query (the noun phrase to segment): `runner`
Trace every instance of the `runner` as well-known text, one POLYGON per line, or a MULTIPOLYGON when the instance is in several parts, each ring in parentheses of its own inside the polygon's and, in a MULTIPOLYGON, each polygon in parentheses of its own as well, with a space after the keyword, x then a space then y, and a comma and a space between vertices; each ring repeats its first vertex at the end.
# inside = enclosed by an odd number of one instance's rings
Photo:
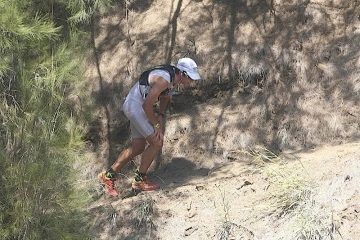
POLYGON ((163 145, 163 137, 162 125, 165 114, 166 107, 170 99, 169 91, 175 86, 182 83, 183 85, 188 86, 194 81, 200 80, 197 65, 194 60, 187 58, 180 58, 176 66, 168 65, 161 65, 153 68, 142 73, 139 79, 129 92, 123 105, 123 110, 130 122, 132 141, 131 146, 123 151, 118 157, 116 162, 106 171, 101 172, 98 177, 105 185, 105 189, 111 196, 118 196, 114 183, 116 179, 116 174, 132 159, 136 156, 142 154, 139 168, 135 172, 132 188, 138 191, 148 191, 158 189, 159 185, 149 181, 146 175, 147 171, 154 159, 161 149, 163 145), (159 100, 159 112, 157 115, 153 109, 153 105, 159 100), (146 143, 150 144, 146 149, 146 143))

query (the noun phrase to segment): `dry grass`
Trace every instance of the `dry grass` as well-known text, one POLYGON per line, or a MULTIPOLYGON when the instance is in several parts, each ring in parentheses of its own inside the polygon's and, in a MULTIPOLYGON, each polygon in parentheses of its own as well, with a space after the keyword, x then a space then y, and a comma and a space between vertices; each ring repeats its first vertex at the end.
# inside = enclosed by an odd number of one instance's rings
POLYGON ((310 240, 331 239, 335 239, 338 232, 336 231, 335 226, 331 220, 330 215, 323 212, 314 211, 314 206, 310 209, 305 210, 302 214, 297 217, 298 218, 297 225, 298 227, 296 231, 296 238, 294 239, 301 240, 310 240))
POLYGON ((155 226, 153 220, 154 210, 154 206, 155 202, 154 201, 151 197, 147 197, 139 202, 136 206, 135 208, 136 214, 136 219, 135 217, 137 227, 140 228, 144 228, 152 230, 155 226))
POLYGON ((266 80, 268 74, 268 70, 266 70, 263 66, 259 65, 255 65, 247 68, 238 68, 238 76, 240 84, 244 85, 242 86, 254 85, 259 86, 263 85, 266 80))
POLYGON ((222 191, 218 185, 216 185, 220 193, 221 197, 223 214, 224 214, 222 220, 223 220, 221 226, 217 229, 216 234, 216 238, 219 240, 240 239, 244 239, 244 237, 246 237, 245 239, 251 239, 255 235, 250 230, 243 226, 238 224, 234 223, 230 216, 230 212, 231 207, 227 199, 226 200, 225 190, 222 191))
POLYGON ((312 196, 312 190, 313 186, 310 182, 300 177, 293 174, 290 170, 286 168, 286 162, 281 158, 275 154, 271 151, 265 148, 260 148, 256 150, 247 150, 239 151, 245 154, 252 157, 254 163, 258 165, 267 175, 270 183, 276 186, 279 190, 279 192, 273 193, 271 194, 271 198, 276 199, 276 204, 278 209, 282 209, 280 215, 286 214, 302 204, 304 202, 312 196))
MULTIPOLYGON (((273 200, 277 211, 273 213, 280 219, 286 216, 293 220, 295 231, 295 239, 302 240, 334 239, 337 234, 335 224, 332 217, 332 213, 323 208, 320 203, 315 200, 317 192, 317 188, 316 184, 307 178, 301 177, 296 174, 288 168, 284 160, 265 148, 260 148, 256 150, 243 150, 237 151, 252 157, 253 161, 267 174, 268 180, 275 189, 270 193, 269 200, 273 200)), ((230 227, 226 225, 223 229, 222 236, 225 236, 225 230, 230 231, 230 227)))

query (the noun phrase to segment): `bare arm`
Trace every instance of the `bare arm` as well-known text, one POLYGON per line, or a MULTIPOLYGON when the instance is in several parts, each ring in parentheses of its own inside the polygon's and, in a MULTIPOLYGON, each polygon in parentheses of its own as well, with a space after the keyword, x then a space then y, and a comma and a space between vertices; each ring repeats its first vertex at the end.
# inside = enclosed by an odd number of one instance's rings
POLYGON ((142 106, 151 124, 155 125, 159 122, 153 110, 153 106, 155 102, 157 102, 158 99, 162 91, 164 91, 168 86, 168 82, 163 78, 159 76, 153 76, 151 80, 154 84, 152 88, 146 98, 142 106))
POLYGON ((162 114, 165 114, 166 108, 170 100, 170 95, 168 94, 164 96, 160 96, 159 112, 162 114))

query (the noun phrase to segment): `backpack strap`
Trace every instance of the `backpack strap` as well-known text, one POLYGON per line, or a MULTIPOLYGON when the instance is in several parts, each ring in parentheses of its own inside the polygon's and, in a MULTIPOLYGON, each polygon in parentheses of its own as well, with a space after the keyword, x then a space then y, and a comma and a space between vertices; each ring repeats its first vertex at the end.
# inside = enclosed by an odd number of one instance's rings
POLYGON ((154 70, 163 70, 167 71, 170 75, 170 82, 173 82, 175 77, 175 73, 176 75, 180 70, 174 66, 170 65, 158 65, 160 66, 156 66, 151 69, 148 70, 142 73, 139 79, 139 84, 141 85, 150 86, 148 79, 150 72, 154 70))
MULTIPOLYGON (((174 80, 176 74, 179 73, 180 70, 174 66, 170 65, 158 65, 160 66, 156 66, 142 73, 139 79, 139 88, 142 95, 144 99, 145 99, 148 93, 148 90, 145 89, 150 88, 151 88, 149 81, 149 75, 151 71, 156 70, 164 70, 168 72, 170 76, 170 80, 171 84, 174 80)), ((170 89, 168 88, 165 89, 165 90, 160 93, 160 96, 169 96, 170 89)))

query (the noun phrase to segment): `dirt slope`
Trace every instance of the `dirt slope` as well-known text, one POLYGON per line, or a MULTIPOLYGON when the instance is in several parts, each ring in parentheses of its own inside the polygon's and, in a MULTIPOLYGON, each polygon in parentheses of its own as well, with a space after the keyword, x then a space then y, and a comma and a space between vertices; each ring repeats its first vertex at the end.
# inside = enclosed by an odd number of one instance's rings
MULTIPOLYGON (((153 192, 145 192, 133 197, 121 199, 128 194, 132 175, 120 175, 117 188, 122 193, 119 198, 102 195, 102 188, 98 189, 100 199, 91 207, 98 227, 98 239, 265 239, 315 239, 317 233, 325 239, 359 239, 359 183, 358 175, 360 171, 360 143, 351 143, 335 146, 326 146, 309 151, 289 152, 281 154, 281 159, 264 165, 253 157, 248 158, 246 154, 232 153, 232 158, 216 155, 205 158, 198 147, 184 149, 175 145, 181 145, 189 138, 183 129, 174 130, 173 126, 179 122, 187 125, 188 116, 177 116, 168 121, 168 130, 166 146, 158 170, 153 166, 150 178, 161 185, 161 190, 153 192), (312 238, 301 238, 302 231, 312 238), (290 204, 299 204, 297 206, 286 208, 290 204), (173 141, 177 142, 172 149, 173 141)), ((212 106, 213 111, 221 111, 220 107, 212 106)))
MULTIPOLYGON (((360 27, 357 10, 359 5, 357 0, 263 1, 195 1, 175 0, 139 1, 133 0, 119 3, 111 10, 96 19, 94 27, 94 50, 90 58, 88 75, 90 92, 98 107, 97 118, 89 132, 88 139, 92 150, 87 175, 94 187, 94 203, 90 208, 97 230, 95 239, 336 239, 359 239, 359 173, 360 87, 359 71, 360 67, 360 27), (143 69, 161 63, 175 63, 180 56, 190 56, 198 62, 204 81, 189 89, 178 89, 180 94, 174 96, 167 113, 165 142, 162 154, 156 159, 150 170, 151 179, 161 184, 162 190, 124 199, 107 197, 96 179, 96 173, 112 164, 118 154, 130 142, 128 124, 121 111, 121 104, 127 92, 143 69), (265 159, 270 153, 263 149, 267 149, 280 158, 265 159), (254 156, 246 155, 253 150, 254 156)), ((133 171, 139 163, 137 158, 118 174, 117 188, 123 196, 128 194, 133 171)))

